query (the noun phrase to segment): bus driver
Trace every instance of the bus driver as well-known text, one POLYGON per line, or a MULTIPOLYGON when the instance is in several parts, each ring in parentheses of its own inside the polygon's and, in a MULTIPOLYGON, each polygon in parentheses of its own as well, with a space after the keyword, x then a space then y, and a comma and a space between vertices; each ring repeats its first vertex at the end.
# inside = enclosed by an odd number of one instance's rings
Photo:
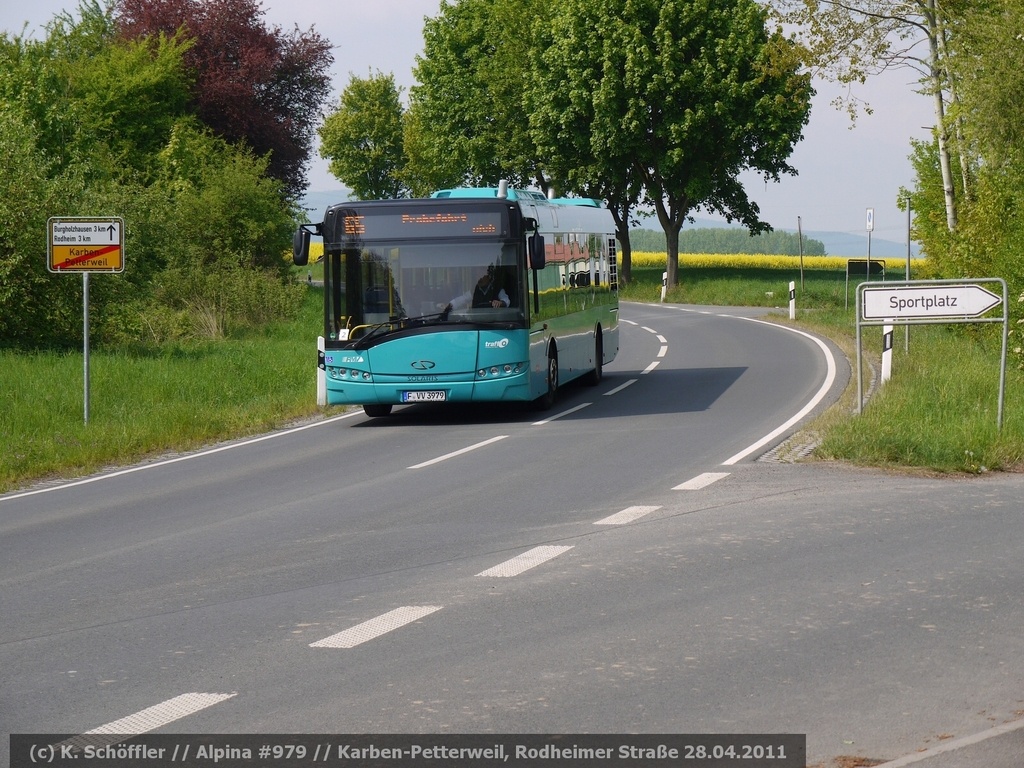
POLYGON ((454 309, 459 310, 469 307, 478 308, 498 308, 510 306, 511 300, 497 278, 494 265, 490 265, 487 269, 487 273, 479 279, 474 289, 465 293, 449 302, 443 310, 445 315, 454 309))

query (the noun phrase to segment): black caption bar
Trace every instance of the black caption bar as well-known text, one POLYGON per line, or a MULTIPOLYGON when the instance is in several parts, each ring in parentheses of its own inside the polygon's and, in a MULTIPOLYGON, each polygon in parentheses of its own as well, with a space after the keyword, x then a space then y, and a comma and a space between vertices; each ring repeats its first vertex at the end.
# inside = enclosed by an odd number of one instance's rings
POLYGON ((806 734, 645 734, 639 735, 577 734, 555 735, 436 734, 318 735, 303 734, 253 735, 151 734, 137 735, 85 734, 76 736, 12 734, 10 738, 10 768, 45 766, 62 768, 161 768, 185 765, 196 768, 255 768, 265 766, 277 768, 375 768, 382 765, 397 768, 521 766, 559 768, 692 766, 696 768, 806 768, 806 734))

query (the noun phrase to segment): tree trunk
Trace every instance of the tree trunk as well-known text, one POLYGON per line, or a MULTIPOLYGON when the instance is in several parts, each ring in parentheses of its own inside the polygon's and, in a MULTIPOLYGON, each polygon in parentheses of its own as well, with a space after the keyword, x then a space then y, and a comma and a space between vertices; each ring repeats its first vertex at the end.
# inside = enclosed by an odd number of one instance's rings
POLYGON ((936 130, 948 230, 953 233, 957 226, 957 208, 949 150, 949 134, 945 110, 943 92, 944 80, 939 48, 939 37, 941 33, 936 0, 928 0, 926 17, 928 26, 929 53, 930 57, 929 78, 935 101, 936 130))

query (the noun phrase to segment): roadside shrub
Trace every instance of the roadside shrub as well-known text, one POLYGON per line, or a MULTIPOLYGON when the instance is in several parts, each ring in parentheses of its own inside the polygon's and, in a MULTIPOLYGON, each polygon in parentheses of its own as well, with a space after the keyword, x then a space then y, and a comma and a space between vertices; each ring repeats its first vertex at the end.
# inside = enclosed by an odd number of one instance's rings
POLYGON ((158 345, 195 339, 221 339, 239 331, 264 326, 275 321, 289 321, 298 316, 307 288, 291 281, 282 281, 276 273, 251 269, 223 267, 211 271, 171 269, 158 276, 152 299, 138 299, 109 309, 101 341, 110 346, 158 345))

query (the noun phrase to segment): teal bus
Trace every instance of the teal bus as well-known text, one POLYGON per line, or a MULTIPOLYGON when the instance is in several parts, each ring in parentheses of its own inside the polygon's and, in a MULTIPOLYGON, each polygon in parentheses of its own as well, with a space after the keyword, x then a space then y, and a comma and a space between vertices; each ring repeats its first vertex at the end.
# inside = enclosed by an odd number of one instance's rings
POLYGON ((294 237, 293 260, 298 267, 307 265, 311 235, 323 238, 324 300, 322 349, 320 356, 322 399, 329 405, 360 405, 369 416, 385 416, 401 404, 531 401, 543 410, 553 406, 559 385, 581 377, 595 385, 619 348, 615 225, 610 211, 599 201, 580 198, 550 199, 538 192, 514 190, 503 183, 496 188, 462 188, 436 192, 430 198, 345 202, 327 207, 322 223, 301 225, 294 237))

